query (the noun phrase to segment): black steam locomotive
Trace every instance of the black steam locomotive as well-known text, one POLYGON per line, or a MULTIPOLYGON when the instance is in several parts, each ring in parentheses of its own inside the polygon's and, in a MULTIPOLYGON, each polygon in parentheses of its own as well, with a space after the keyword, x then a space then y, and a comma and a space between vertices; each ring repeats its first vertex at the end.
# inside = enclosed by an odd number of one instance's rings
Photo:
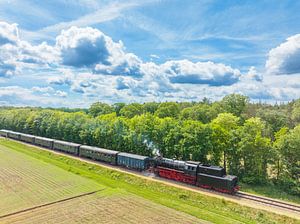
POLYGON ((200 162, 175 160, 164 158, 156 158, 156 172, 159 176, 170 179, 209 189, 213 189, 220 192, 233 194, 239 190, 238 181, 237 177, 230 175, 226 175, 225 168, 218 166, 214 166, 202 164, 200 162))
POLYGON ((237 176, 226 175, 225 169, 219 166, 214 166, 202 164, 199 162, 174 160, 158 156, 154 158, 111 150, 68 142, 47 138, 31 135, 21 133, 8 130, 0 130, 0 136, 9 138, 40 146, 54 150, 60 151, 82 157, 108 163, 113 165, 120 166, 141 171, 148 170, 153 170, 158 176, 189 184, 198 186, 204 188, 211 189, 225 193, 233 194, 239 190, 238 181, 237 176))

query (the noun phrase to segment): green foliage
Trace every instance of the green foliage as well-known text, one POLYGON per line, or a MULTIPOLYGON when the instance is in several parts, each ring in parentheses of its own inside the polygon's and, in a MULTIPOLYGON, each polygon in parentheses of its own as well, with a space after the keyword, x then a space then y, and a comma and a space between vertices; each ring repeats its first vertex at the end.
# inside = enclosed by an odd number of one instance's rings
POLYGON ((97 103, 93 103, 90 107, 88 111, 88 113, 92 115, 94 117, 104 114, 108 114, 114 112, 114 108, 111 105, 99 102, 95 102, 97 103))
POLYGON ((239 118, 234 115, 230 113, 220 113, 217 118, 216 118, 211 122, 211 126, 213 131, 212 137, 213 141, 213 159, 214 163, 219 164, 222 154, 223 156, 223 163, 226 170, 227 166, 227 162, 229 166, 229 173, 238 174, 240 169, 240 153, 238 147, 236 147, 236 139, 238 138, 238 134, 237 130, 239 129, 239 118), (229 162, 228 160, 229 157, 229 162))
POLYGON ((295 122, 300 123, 300 99, 299 99, 294 103, 292 111, 292 118, 295 122))
POLYGON ((191 107, 187 107, 182 110, 180 114, 181 119, 188 119, 201 121, 203 123, 209 123, 211 120, 217 116, 218 112, 212 105, 204 104, 199 104, 191 107))
POLYGON ((231 94, 224 97, 221 102, 220 102, 223 108, 226 112, 231 113, 237 116, 239 116, 244 112, 247 105, 249 101, 249 97, 238 94, 231 94))
POLYGON ((176 118, 178 117, 180 110, 179 105, 177 103, 173 102, 164 102, 166 103, 161 103, 158 108, 156 112, 155 111, 155 115, 161 118, 169 117, 176 118))
POLYGON ((241 139, 239 143, 239 150, 241 151, 244 165, 244 174, 243 178, 244 182, 249 183, 262 183, 266 182, 268 177, 267 170, 267 165, 272 157, 271 151, 271 147, 270 138, 264 137, 263 133, 265 128, 265 123, 258 118, 251 118, 246 120, 244 125, 241 130, 241 139))
POLYGON ((299 125, 289 132, 286 131, 285 133, 279 136, 277 142, 276 140, 276 145, 280 153, 280 157, 282 162, 280 173, 277 181, 282 185, 286 187, 288 191, 292 193, 300 196, 300 139, 300 125, 299 125))
POLYGON ((115 111, 118 117, 119 115, 120 117, 120 110, 127 104, 123 103, 115 103, 113 106, 115 111))
POLYGON ((265 121, 266 121, 267 125, 267 127, 270 129, 268 130, 270 133, 274 133, 280 130, 281 128, 289 126, 289 120, 288 115, 286 111, 280 111, 273 109, 265 109, 260 108, 256 113, 256 116, 259 117, 265 121))
POLYGON ((143 112, 143 106, 141 104, 135 103, 131 103, 133 104, 125 105, 120 111, 120 115, 128 118, 132 118, 137 115, 141 115, 143 112))
POLYGON ((153 102, 147 102, 149 103, 144 103, 143 106, 143 110, 145 113, 149 113, 154 114, 158 108, 159 107, 159 103, 153 102))

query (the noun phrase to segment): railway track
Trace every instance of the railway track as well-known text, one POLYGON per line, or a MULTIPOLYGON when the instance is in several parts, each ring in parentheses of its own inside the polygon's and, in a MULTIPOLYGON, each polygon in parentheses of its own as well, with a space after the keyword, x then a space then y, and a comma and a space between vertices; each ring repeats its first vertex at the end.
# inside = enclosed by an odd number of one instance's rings
POLYGON ((285 202, 276 200, 273 199, 260 196, 249 194, 242 192, 237 192, 236 195, 238 197, 254 201, 269 205, 282 208, 296 212, 299 212, 300 214, 300 206, 298 205, 285 202))

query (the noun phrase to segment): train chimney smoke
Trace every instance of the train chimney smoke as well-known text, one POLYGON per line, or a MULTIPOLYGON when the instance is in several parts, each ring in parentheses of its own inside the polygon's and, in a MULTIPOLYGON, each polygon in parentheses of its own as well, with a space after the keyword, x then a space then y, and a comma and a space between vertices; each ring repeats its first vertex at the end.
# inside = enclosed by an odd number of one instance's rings
POLYGON ((151 150, 153 156, 160 157, 161 157, 161 155, 160 151, 155 145, 152 141, 148 141, 146 138, 143 143, 144 143, 149 150, 151 150))

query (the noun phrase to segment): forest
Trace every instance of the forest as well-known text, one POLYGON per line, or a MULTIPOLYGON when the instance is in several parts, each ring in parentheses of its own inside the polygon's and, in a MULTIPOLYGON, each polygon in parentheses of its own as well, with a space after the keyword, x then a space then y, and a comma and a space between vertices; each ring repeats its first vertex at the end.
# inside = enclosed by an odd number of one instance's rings
POLYGON ((0 107, 0 129, 7 129, 52 138, 127 152, 152 156, 158 153, 165 157, 184 160, 195 160, 204 163, 224 166, 229 174, 237 175, 242 182, 256 185, 273 184, 295 195, 300 195, 300 99, 284 104, 251 103, 247 96, 236 94, 226 95, 221 101, 212 102, 206 98, 199 102, 161 102, 133 103, 129 104, 121 103, 109 104, 98 102, 91 105, 89 109, 49 108, 15 107, 0 107))

